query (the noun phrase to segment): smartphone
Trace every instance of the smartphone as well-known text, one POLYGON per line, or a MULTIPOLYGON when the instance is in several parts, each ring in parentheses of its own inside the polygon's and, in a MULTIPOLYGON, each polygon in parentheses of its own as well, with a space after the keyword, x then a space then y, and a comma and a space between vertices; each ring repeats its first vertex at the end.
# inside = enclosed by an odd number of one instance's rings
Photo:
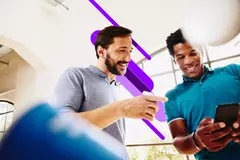
POLYGON ((218 105, 216 111, 214 122, 214 123, 219 122, 223 122, 228 126, 232 126, 233 123, 237 120, 238 116, 239 109, 240 105, 237 103, 233 103, 235 104, 230 104, 218 105))

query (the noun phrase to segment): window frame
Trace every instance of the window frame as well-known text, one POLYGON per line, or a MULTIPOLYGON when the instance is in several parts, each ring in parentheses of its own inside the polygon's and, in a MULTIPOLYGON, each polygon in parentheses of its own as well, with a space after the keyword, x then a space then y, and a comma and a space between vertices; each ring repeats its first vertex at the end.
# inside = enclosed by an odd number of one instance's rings
MULTIPOLYGON (((0 115, 5 115, 5 118, 4 127, 3 131, 0 131, 0 134, 5 134, 7 131, 6 126, 7 122, 6 124, 7 120, 7 115, 11 113, 14 113, 14 108, 13 110, 4 112, 2 113, 0 113, 0 115)), ((10 101, 2 99, 0 99, 0 102, 6 103, 6 105, 10 105, 14 106, 14 103, 10 101)))

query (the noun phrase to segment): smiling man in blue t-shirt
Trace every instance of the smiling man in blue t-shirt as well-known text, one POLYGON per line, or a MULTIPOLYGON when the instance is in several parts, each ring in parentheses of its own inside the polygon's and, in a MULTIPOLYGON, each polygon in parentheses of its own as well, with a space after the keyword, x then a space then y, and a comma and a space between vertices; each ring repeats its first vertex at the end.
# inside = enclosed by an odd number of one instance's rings
POLYGON ((178 64, 180 69, 183 73, 183 83, 176 86, 173 90, 169 91, 166 95, 169 99, 169 101, 165 103, 165 111, 167 116, 167 120, 173 139, 173 144, 178 151, 183 154, 194 154, 196 159, 203 160, 208 160, 215 159, 219 160, 224 159, 239 159, 240 155, 240 143, 239 145, 240 131, 239 126, 240 118, 234 123, 232 127, 227 127, 223 122, 213 123, 212 119, 214 119, 217 106, 221 104, 236 103, 240 103, 240 65, 235 64, 231 64, 224 67, 217 68, 213 70, 203 65, 201 53, 190 45, 184 38, 180 29, 168 37, 166 41, 168 50, 176 63, 178 64))

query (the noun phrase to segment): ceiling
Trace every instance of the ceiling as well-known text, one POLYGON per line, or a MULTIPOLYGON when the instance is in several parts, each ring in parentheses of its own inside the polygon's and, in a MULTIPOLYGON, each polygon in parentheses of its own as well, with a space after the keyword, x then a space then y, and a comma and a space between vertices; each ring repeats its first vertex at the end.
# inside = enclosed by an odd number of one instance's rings
POLYGON ((13 51, 12 50, 12 49, 5 46, 0 45, 0 57, 1 57, 13 51))

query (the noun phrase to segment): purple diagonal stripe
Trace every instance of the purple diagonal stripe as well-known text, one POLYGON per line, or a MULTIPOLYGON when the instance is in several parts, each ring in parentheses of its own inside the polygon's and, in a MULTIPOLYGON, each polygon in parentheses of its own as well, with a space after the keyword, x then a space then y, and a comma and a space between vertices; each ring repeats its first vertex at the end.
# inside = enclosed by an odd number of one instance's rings
POLYGON ((142 92, 144 91, 148 91, 151 92, 154 86, 154 84, 150 77, 133 61, 132 60, 130 62, 129 61, 128 70, 126 74, 125 75, 136 87, 137 88, 142 92))
POLYGON ((129 92, 134 96, 138 96, 142 94, 133 84, 133 83, 128 80, 125 76, 117 76, 116 78, 129 92))
POLYGON ((144 55, 146 59, 151 60, 151 56, 137 43, 133 38, 132 41, 132 42, 135 47, 144 55))
POLYGON ((164 106, 163 102, 157 102, 157 103, 159 107, 159 109, 157 113, 156 114, 156 119, 161 122, 166 122, 166 115, 164 110, 164 106))
MULTIPOLYGON (((111 22, 114 26, 119 26, 119 24, 111 17, 110 16, 98 3, 93 0, 89 0, 95 7, 100 13, 102 13, 104 17, 108 19, 110 23, 111 22)), ((150 60, 151 58, 152 57, 148 54, 147 53, 135 40, 133 40, 133 44, 142 54, 146 59, 150 60)))
POLYGON ((163 141, 165 138, 161 133, 160 131, 155 128, 157 127, 155 127, 148 121, 144 119, 141 119, 156 133, 163 141))
MULTIPOLYGON (((142 94, 141 93, 133 84, 134 83, 132 83, 124 76, 118 76, 116 77, 119 82, 134 96, 138 96, 142 94)), ((163 140, 166 138, 161 134, 161 133, 155 126, 148 121, 144 119, 142 119, 146 125, 147 124, 158 136, 159 137, 163 140)))
POLYGON ((106 18, 115 26, 119 26, 117 22, 111 17, 110 16, 99 4, 98 6, 98 3, 93 0, 89 0, 97 9, 97 10, 101 12, 105 18, 106 18))
POLYGON ((126 78, 131 82, 132 82, 135 87, 141 92, 146 91, 150 92, 150 91, 146 85, 136 76, 135 76, 131 70, 129 69, 128 69, 125 75, 126 78))

